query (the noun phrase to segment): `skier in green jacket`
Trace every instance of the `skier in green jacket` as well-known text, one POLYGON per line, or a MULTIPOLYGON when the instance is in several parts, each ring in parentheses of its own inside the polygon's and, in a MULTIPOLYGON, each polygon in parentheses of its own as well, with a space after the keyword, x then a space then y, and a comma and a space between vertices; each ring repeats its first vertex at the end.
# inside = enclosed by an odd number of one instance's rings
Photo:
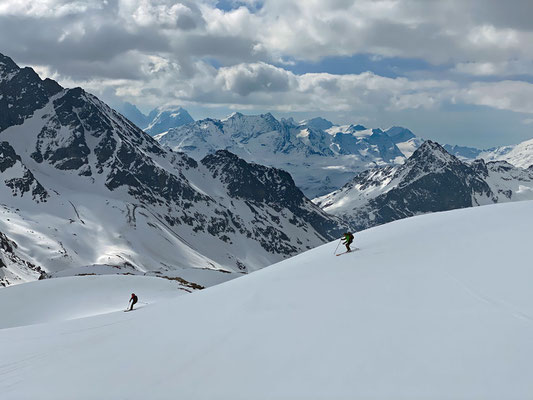
POLYGON ((347 250, 347 252, 351 252, 350 244, 353 242, 354 238, 353 234, 351 232, 347 232, 343 234, 344 238, 343 237, 344 241, 343 244, 346 246, 347 250))

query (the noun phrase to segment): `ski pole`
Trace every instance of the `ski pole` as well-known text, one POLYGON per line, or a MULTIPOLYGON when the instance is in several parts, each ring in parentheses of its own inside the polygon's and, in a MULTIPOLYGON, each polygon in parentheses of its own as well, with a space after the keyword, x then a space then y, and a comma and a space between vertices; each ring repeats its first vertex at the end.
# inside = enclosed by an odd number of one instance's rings
POLYGON ((342 240, 342 237, 339 241, 339 242, 334 252, 335 255, 336 253, 336 252, 342 240))

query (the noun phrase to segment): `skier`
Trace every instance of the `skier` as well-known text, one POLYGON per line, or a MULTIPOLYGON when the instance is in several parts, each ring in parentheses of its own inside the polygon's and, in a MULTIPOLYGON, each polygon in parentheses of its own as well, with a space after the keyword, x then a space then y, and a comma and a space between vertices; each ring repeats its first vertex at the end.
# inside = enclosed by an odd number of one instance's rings
POLYGON ((135 304, 136 304, 138 300, 138 298, 133 292, 129 301, 130 302, 132 303, 130 308, 129 311, 133 310, 134 303, 135 304))
POLYGON ((347 232, 343 234, 344 236, 344 240, 343 244, 346 246, 347 250, 347 252, 351 252, 350 244, 353 242, 354 238, 353 234, 351 232, 347 232))

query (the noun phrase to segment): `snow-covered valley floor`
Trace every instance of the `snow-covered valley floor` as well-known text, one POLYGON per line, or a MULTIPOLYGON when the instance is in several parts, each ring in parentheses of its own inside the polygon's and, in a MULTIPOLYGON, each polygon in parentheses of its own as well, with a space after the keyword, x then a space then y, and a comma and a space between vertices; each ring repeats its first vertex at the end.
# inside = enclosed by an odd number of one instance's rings
POLYGON ((162 280, 159 288, 152 278, 128 277, 139 281, 113 283, 110 276, 106 284, 84 284, 95 277, 56 279, 0 289, 0 319, 10 320, 0 328, 0 399, 244 399, 532 399, 533 395, 533 268, 531 247, 533 202, 521 202, 459 210, 405 219, 356 234, 354 245, 361 250, 337 258, 333 254, 338 242, 328 244, 249 275, 185 296, 162 280), (146 303, 132 313, 122 313, 132 290, 146 303), (85 300, 74 300, 68 289, 76 279, 76 296, 85 300), (34 304, 46 314, 35 313, 34 304))

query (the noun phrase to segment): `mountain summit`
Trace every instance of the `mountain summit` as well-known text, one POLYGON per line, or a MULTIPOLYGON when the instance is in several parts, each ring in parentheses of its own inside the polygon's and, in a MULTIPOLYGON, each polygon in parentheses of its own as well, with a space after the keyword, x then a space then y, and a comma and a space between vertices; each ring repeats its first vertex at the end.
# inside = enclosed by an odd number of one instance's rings
POLYGON ((174 107, 170 106, 155 108, 147 115, 143 114, 135 105, 126 102, 115 108, 132 122, 151 136, 157 135, 167 131, 170 129, 189 124, 195 121, 183 107, 174 107))

